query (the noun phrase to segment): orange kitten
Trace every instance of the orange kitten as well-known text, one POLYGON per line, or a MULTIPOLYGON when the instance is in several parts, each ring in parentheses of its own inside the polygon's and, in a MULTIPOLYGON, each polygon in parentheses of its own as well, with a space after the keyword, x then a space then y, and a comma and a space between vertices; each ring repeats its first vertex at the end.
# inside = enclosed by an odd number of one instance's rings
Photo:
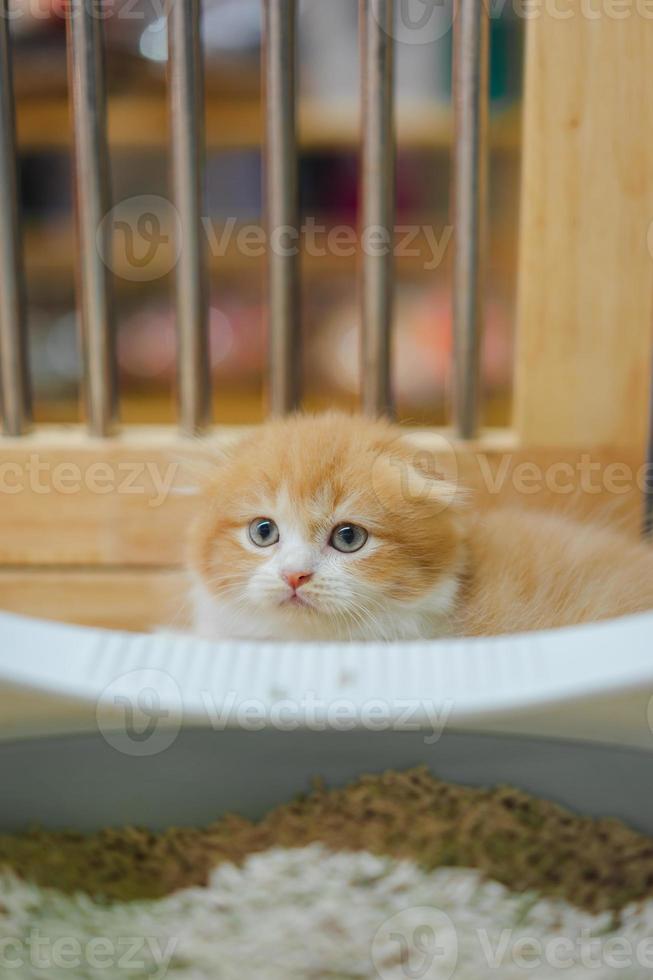
POLYGON ((460 490, 436 472, 424 453, 415 448, 406 432, 385 422, 333 414, 315 417, 300 416, 268 423, 238 444, 216 467, 215 477, 205 488, 204 505, 191 533, 190 565, 193 578, 194 631, 204 637, 288 640, 386 640, 503 633, 567 625, 653 608, 653 553, 645 544, 630 543, 615 533, 543 513, 512 510, 475 514, 460 490))

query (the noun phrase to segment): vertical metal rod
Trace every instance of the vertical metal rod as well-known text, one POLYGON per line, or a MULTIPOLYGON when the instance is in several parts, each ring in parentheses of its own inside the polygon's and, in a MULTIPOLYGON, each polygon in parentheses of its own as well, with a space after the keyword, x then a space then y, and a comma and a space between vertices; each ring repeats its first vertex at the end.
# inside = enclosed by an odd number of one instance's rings
POLYGON ((181 430, 188 435, 200 432, 211 422, 211 385, 208 319, 208 274, 202 221, 204 165, 204 86, 200 0, 171 0, 168 16, 169 94, 171 124, 173 203, 178 213, 180 238, 179 258, 176 269, 176 307, 178 342, 178 411, 181 430))
POLYGON ((264 74, 266 121, 265 174, 265 195, 268 238, 268 266, 267 270, 269 357, 268 406, 271 414, 278 415, 291 411, 298 406, 301 398, 300 297, 299 262, 299 205, 296 115, 296 54, 297 0, 265 0, 264 49, 264 74))
POLYGON ((457 434, 463 438, 473 438, 478 431, 480 372, 480 351, 483 326, 486 218, 488 81, 488 10, 485 0, 456 0, 457 8, 454 24, 453 94, 455 123, 453 213, 455 247, 453 281, 454 378, 454 423, 457 434))
POLYGON ((27 430, 31 416, 31 403, 28 368, 27 330, 21 234, 20 229, 12 69, 9 30, 9 16, 7 0, 0 0, 0 360, 3 428, 6 435, 19 436, 27 430))
POLYGON ((394 55, 393 32, 394 0, 360 0, 362 96, 361 241, 360 292, 362 331, 362 407, 367 414, 376 415, 392 412, 391 373, 391 349, 393 310, 396 139, 394 123, 394 55))
POLYGON ((102 18, 97 0, 72 0, 68 23, 69 74, 74 132, 75 190, 77 235, 77 284, 84 367, 84 393, 88 426, 92 435, 105 436, 111 432, 117 419, 117 382, 116 343, 108 270, 104 260, 111 253, 110 222, 104 221, 110 206, 110 186, 106 122, 106 106, 102 18))

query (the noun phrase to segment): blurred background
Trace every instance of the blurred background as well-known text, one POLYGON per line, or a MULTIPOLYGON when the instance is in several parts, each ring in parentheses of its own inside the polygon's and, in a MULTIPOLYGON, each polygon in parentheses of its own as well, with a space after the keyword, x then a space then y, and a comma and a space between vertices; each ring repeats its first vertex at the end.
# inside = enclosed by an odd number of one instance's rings
MULTIPOLYGON (((175 348, 171 249, 153 248, 154 261, 129 261, 128 246, 143 252, 174 228, 166 201, 168 185, 165 0, 104 0, 114 231, 126 222, 135 233, 107 258, 113 268, 124 422, 162 422, 174 420, 175 348), (156 224, 140 226, 145 195, 147 215, 157 214, 156 224)), ((204 39, 206 54, 206 224, 211 274, 211 343, 215 419, 219 422, 255 422, 262 417, 266 349, 264 303, 264 256, 256 230, 261 223, 261 113, 260 87, 261 0, 204 0, 204 39)), ((356 0, 300 0, 300 166, 304 235, 302 310, 305 408, 356 405, 358 370, 357 262, 351 243, 357 212, 359 97, 358 66, 358 5, 356 0)), ((449 1, 403 0, 397 3, 397 115, 399 146, 397 178, 397 282, 394 375, 399 417, 419 423, 445 424, 451 354, 449 185, 451 141, 451 7, 449 1)), ((37 420, 62 422, 78 420, 80 365, 74 305, 74 228, 65 46, 66 0, 15 0, 12 23, 32 360, 37 420)), ((506 4, 501 14, 491 15, 490 230, 486 333, 483 352, 484 424, 501 426, 509 421, 518 216, 521 74, 524 21, 506 4)))

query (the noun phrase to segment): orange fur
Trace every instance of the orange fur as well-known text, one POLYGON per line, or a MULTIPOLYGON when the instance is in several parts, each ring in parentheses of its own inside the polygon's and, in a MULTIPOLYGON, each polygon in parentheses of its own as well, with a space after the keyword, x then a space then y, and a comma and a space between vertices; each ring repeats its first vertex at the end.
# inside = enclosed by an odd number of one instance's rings
POLYGON ((641 612, 653 608, 653 552, 649 545, 629 540, 614 530, 591 524, 581 524, 563 516, 513 508, 494 511, 472 521, 468 529, 466 574, 458 605, 456 631, 464 635, 490 635, 565 626, 641 612))
POLYGON ((481 515, 465 503, 465 494, 430 467, 404 430, 386 423, 334 413, 316 417, 300 416, 268 423, 237 445, 216 467, 204 490, 203 503, 190 539, 190 566, 195 580, 195 630, 202 635, 278 639, 409 639, 448 634, 477 635, 536 629, 594 620, 653 607, 653 553, 644 545, 627 541, 614 532, 535 511, 495 510, 481 515), (369 540, 356 554, 341 554, 328 543, 333 527, 346 521, 366 528, 369 540), (279 526, 279 542, 268 549, 254 546, 246 531, 255 518, 273 519, 279 526), (285 573, 306 571, 313 577, 300 590, 306 604, 289 603, 285 573))

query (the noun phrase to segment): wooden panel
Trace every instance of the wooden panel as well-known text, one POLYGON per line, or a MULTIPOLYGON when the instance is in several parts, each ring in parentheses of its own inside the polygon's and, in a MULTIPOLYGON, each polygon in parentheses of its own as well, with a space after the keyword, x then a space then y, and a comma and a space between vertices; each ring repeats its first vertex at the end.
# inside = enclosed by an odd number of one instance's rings
POLYGON ((218 451, 216 446, 238 434, 238 428, 216 437, 216 442, 182 439, 167 427, 126 427, 120 436, 104 440, 90 439, 80 427, 39 429, 21 440, 0 440, 0 564, 171 565, 183 560, 184 529, 193 511, 193 500, 184 493, 194 477, 194 462, 218 451))
POLYGON ((161 627, 182 629, 188 619, 188 607, 185 596, 186 588, 183 575, 177 571, 116 569, 112 570, 30 569, 0 569, 0 609, 45 619, 120 630, 145 631, 161 627))
MULTIPOLYGON (((183 563, 186 529, 196 509, 195 499, 184 492, 197 476, 198 462, 218 453, 221 445, 239 436, 243 429, 221 429, 206 440, 183 440, 167 427, 128 427, 121 436, 103 441, 91 440, 78 428, 39 430, 20 440, 0 439, 0 565, 137 566, 174 566, 183 563)), ((454 465, 461 483, 476 490, 472 505, 486 508, 508 502, 573 510, 580 514, 606 516, 634 528, 639 520, 642 473, 637 453, 596 451, 591 454, 573 448, 566 451, 518 449, 509 433, 489 435, 474 446, 451 447, 449 464, 454 465)), ((435 433, 413 434, 427 445, 446 446, 435 433)))
POLYGON ((651 328, 653 293, 653 232, 649 232, 653 208, 653 24, 638 6, 611 14, 606 7, 589 14, 577 2, 561 13, 558 6, 542 6, 528 23, 524 119, 522 210, 515 404, 515 426, 520 437, 530 444, 642 446, 645 437, 651 359, 651 328))

